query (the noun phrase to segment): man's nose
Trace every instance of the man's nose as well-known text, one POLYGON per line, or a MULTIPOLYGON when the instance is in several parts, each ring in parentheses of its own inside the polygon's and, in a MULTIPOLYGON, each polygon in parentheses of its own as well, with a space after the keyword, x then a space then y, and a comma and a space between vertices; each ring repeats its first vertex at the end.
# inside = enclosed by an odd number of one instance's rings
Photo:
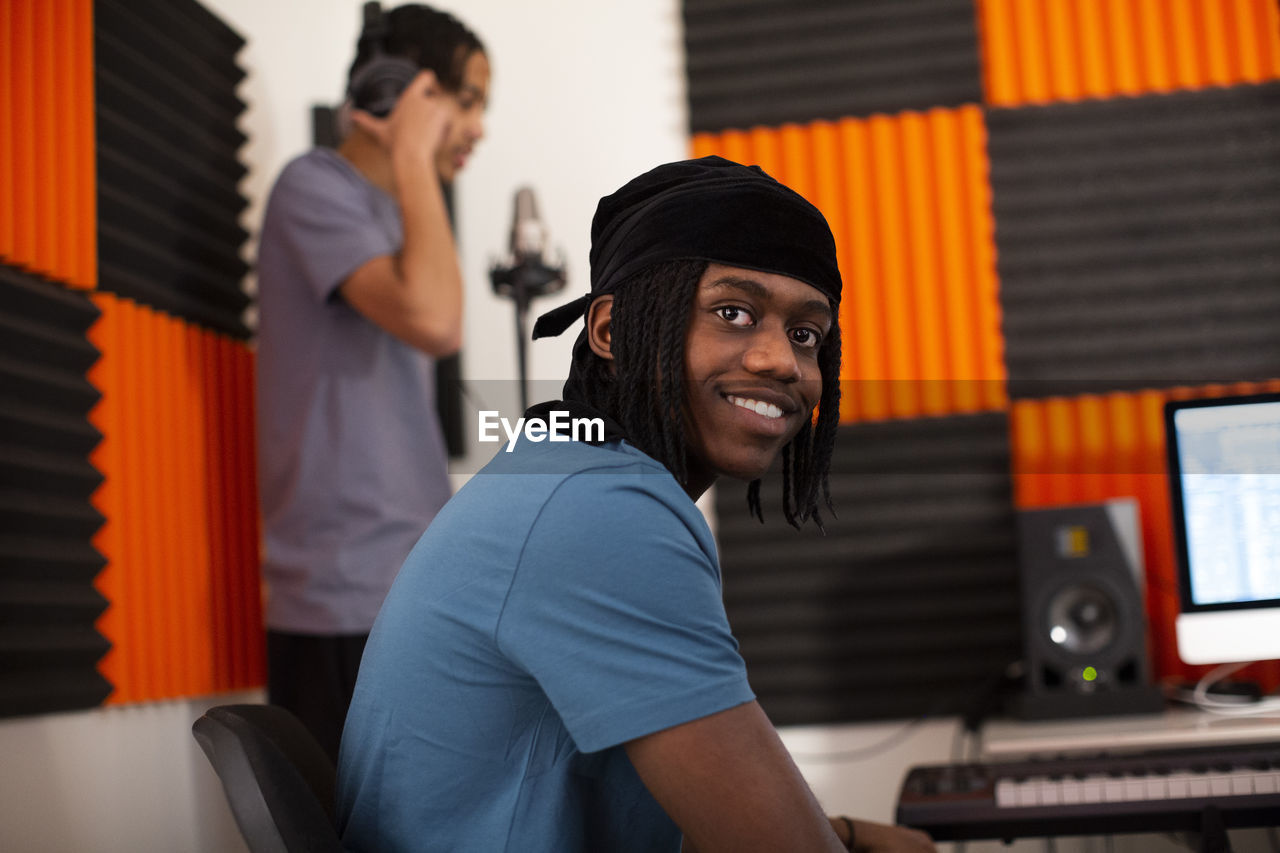
POLYGON ((795 381, 801 377, 801 369, 793 345, 785 329, 773 329, 761 328, 751 339, 750 345, 744 354, 743 361, 744 368, 752 373, 783 381, 795 381))

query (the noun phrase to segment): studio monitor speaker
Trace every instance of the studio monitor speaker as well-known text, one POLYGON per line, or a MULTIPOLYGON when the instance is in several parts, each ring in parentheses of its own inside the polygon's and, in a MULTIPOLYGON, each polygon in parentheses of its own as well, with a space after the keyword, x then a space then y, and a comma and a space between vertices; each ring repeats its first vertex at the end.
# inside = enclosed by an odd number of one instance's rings
POLYGON ((1118 499, 1103 503, 1020 511, 1018 521, 1025 687, 1013 702, 1012 713, 1027 720, 1132 713, 1154 713, 1163 707, 1162 695, 1152 684, 1146 640, 1144 573, 1137 504, 1133 499, 1118 499))

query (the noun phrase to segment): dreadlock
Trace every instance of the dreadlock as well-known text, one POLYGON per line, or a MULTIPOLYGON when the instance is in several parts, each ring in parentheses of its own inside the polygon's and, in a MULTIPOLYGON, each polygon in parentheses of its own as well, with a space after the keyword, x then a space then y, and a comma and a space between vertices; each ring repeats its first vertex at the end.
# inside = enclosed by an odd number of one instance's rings
MULTIPOLYGON (((584 401, 609 414, 625 429, 629 442, 665 466, 682 485, 687 480, 684 407, 685 395, 685 338, 696 289, 708 265, 707 261, 677 260, 653 264, 632 276, 613 290, 611 337, 614 371, 606 360, 591 356, 581 374, 584 401)), ((819 491, 828 509, 833 511, 827 474, 835 443, 839 412, 840 342, 838 324, 834 324, 817 355, 823 383, 817 421, 808 421, 782 451, 783 502, 786 521, 797 529, 809 518, 822 530, 822 521, 818 507, 819 491)), ((764 522, 759 496, 760 479, 748 485, 747 496, 749 513, 764 522)))

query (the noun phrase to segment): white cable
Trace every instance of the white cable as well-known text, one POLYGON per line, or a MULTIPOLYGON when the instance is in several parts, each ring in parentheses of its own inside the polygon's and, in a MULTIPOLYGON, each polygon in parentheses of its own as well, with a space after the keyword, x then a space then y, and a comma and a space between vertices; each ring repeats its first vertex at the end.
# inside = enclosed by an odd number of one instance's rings
POLYGON ((1224 716, 1261 716, 1280 715, 1280 697, 1270 697, 1254 701, 1244 697, 1234 697, 1230 699, 1209 696, 1209 692, 1212 687, 1236 672, 1251 664, 1252 662, 1222 664, 1204 675, 1196 684, 1190 703, 1203 711, 1224 716))

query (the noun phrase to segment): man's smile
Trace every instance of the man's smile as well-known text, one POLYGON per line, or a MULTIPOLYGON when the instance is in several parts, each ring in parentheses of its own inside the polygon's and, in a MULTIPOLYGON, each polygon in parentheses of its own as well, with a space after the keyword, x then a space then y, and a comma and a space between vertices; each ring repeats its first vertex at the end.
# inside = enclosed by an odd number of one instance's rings
POLYGON ((749 398, 726 395, 726 399, 735 405, 770 419, 781 419, 784 413, 782 409, 773 404, 749 398))

